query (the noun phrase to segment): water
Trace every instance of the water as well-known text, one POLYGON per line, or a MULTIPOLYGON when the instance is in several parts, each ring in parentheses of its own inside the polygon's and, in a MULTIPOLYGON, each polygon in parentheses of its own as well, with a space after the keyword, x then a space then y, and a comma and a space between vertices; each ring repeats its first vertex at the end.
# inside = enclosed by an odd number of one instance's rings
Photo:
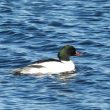
POLYGON ((110 110, 110 4, 110 0, 46 0, 0 0, 0 110, 110 110), (76 76, 64 75, 59 75, 51 76, 49 75, 41 77, 24 75, 20 76, 15 76, 12 71, 13 69, 24 66, 30 63, 39 59, 51 57, 53 58, 56 57, 59 48, 66 44, 75 45, 78 51, 84 52, 84 55, 80 57, 76 57, 72 58, 75 62, 77 70, 76 76))

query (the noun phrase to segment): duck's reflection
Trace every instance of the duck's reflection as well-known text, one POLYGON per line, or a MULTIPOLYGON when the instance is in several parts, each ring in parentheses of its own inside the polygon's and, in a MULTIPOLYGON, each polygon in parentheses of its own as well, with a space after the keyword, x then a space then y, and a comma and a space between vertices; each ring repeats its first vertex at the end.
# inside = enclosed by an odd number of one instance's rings
POLYGON ((59 73, 61 74, 57 75, 60 80, 65 81, 75 78, 76 74, 75 72, 65 72, 63 73, 59 73))

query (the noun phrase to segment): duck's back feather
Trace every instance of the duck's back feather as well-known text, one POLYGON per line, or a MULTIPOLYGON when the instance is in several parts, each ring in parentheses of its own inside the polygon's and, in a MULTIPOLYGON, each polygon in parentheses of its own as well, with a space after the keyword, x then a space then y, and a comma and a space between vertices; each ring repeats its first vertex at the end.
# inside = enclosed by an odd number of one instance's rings
POLYGON ((33 62, 34 65, 34 63, 38 63, 51 62, 53 61, 58 62, 62 62, 60 60, 56 59, 49 58, 49 59, 38 60, 38 61, 33 62))

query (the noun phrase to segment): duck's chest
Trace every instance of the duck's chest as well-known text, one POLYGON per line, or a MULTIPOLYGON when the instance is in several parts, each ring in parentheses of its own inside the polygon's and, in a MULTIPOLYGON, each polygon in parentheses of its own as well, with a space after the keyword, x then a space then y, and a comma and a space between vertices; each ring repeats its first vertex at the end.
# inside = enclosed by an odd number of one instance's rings
POLYGON ((71 71, 75 71, 75 66, 73 62, 71 61, 63 61, 59 62, 54 62, 50 63, 52 62, 44 63, 41 65, 44 66, 46 71, 55 72, 62 72, 71 71))
POLYGON ((71 61, 62 61, 64 65, 65 69, 71 71, 71 70, 75 70, 75 64, 71 61))

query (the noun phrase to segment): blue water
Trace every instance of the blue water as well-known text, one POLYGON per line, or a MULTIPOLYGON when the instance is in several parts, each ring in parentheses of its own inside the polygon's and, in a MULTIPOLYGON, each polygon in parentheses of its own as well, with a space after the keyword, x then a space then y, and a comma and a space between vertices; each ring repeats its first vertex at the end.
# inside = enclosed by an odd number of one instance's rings
POLYGON ((110 0, 16 0, 0 0, 0 110, 110 110, 110 0), (77 57, 72 58, 76 64, 77 72, 75 76, 67 75, 58 75, 50 76, 50 75, 39 77, 41 76, 35 76, 23 75, 19 76, 13 75, 12 71, 16 68, 24 66, 32 62, 43 58, 56 57, 59 48, 67 44, 74 45, 78 51, 84 52, 83 56, 77 57))

